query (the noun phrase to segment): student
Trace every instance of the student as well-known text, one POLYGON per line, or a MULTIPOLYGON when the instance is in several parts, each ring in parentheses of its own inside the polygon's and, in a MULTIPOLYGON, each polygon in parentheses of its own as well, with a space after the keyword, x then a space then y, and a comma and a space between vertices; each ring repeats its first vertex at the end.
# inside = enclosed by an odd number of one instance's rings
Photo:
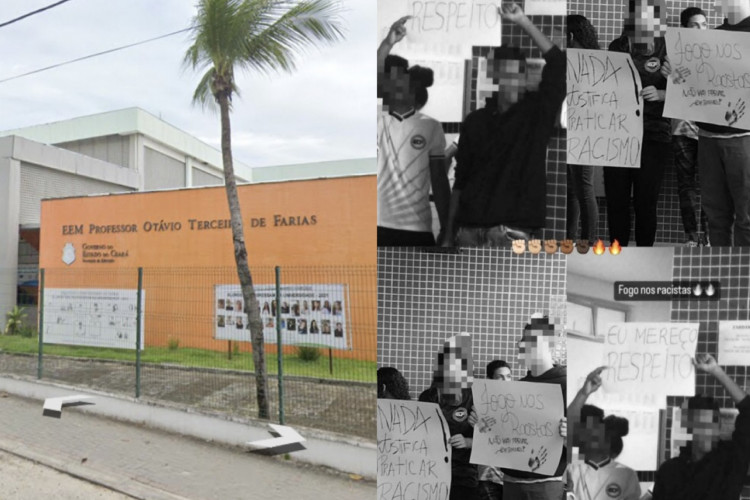
MULTIPOLYGON (((681 217, 687 241, 686 246, 693 247, 702 246, 707 243, 705 236, 701 239, 698 234, 698 227, 695 208, 698 200, 697 180, 698 128, 694 122, 680 119, 671 119, 672 141, 675 169, 677 178, 681 217)), ((690 7, 681 11, 680 18, 681 27, 706 30, 707 26, 706 13, 698 7, 690 7)), ((665 76, 669 75, 671 71, 670 63, 666 62, 663 66, 665 76)), ((702 226, 705 232, 706 223, 703 211, 699 209, 703 220, 702 226)))
POLYGON ((529 19, 516 3, 498 9, 503 19, 520 27, 541 51, 546 61, 538 91, 526 93, 525 59, 519 48, 500 47, 493 49, 493 58, 488 63, 488 77, 504 82, 484 107, 469 114, 462 123, 457 155, 455 176, 446 234, 456 236, 456 242, 462 246, 510 246, 514 239, 529 238, 533 232, 543 227, 546 219, 546 149, 555 126, 555 119, 566 93, 565 71, 566 57, 529 19))
POLYGON ((710 354, 698 354, 693 363, 697 372, 706 373, 714 378, 726 391, 739 409, 731 441, 720 441, 719 408, 711 397, 696 396, 689 398, 683 405, 681 424, 692 437, 692 442, 681 448, 680 456, 665 461, 657 471, 653 492, 653 500, 738 500, 750 461, 750 396, 731 379, 710 354))
MULTIPOLYGON (((555 365, 552 358, 553 347, 555 343, 554 325, 550 324, 548 318, 544 318, 539 315, 534 315, 526 326, 519 344, 520 357, 528 371, 521 381, 556 384, 560 386, 564 401, 566 397, 566 388, 567 372, 565 366, 555 365)), ((558 499, 563 498, 564 492, 563 476, 566 466, 566 448, 563 447, 555 473, 550 476, 536 473, 503 468, 504 478, 504 500, 558 499)), ((562 418, 559 431, 561 436, 566 437, 567 433, 566 420, 562 418)))
MULTIPOLYGON (((707 216, 710 243, 714 246, 750 246, 750 130, 734 127, 738 115, 735 103, 729 102, 726 115, 727 126, 723 126, 698 122, 699 134, 698 163, 702 205, 707 216)), ((750 32, 750 0, 723 0, 721 4, 725 19, 723 24, 716 29, 743 32, 750 32)))
MULTIPOLYGON (((573 240, 578 239, 578 225, 580 218, 580 239, 588 241, 593 244, 597 239, 597 227, 599 215, 594 186, 594 166, 567 164, 567 213, 566 238, 573 240)), ((567 15, 567 48, 598 50, 600 48, 596 30, 586 17, 579 15, 567 15)))
POLYGON ((452 455, 451 466, 452 476, 449 500, 465 500, 477 498, 479 493, 477 467, 469 462, 472 444, 473 426, 469 420, 473 402, 471 389, 472 375, 472 363, 470 338, 468 334, 461 334, 448 339, 437 356, 437 362, 430 388, 420 394, 419 401, 438 403, 445 417, 451 434, 449 443, 452 447, 452 455))
POLYGON ((643 121, 643 136, 640 168, 603 167, 610 242, 618 241, 621 246, 629 245, 631 231, 630 212, 632 191, 632 204, 635 214, 635 238, 637 246, 654 246, 657 228, 657 207, 662 181, 666 167, 673 162, 670 123, 669 119, 663 117, 664 102, 667 81, 660 69, 666 60, 666 46, 663 36, 666 29, 667 10, 664 0, 632 0, 624 25, 623 35, 609 44, 609 51, 629 53, 639 73, 643 87, 641 94, 644 102, 643 121))
POLYGON ((426 88, 432 85, 432 71, 426 68, 416 67, 409 68, 407 60, 390 54, 391 49, 406 36, 406 16, 394 22, 378 50, 378 81, 379 93, 383 98, 384 109, 378 116, 378 246, 435 246, 435 240, 432 231, 432 212, 429 199, 431 186, 441 227, 445 226, 447 216, 450 188, 444 166, 445 137, 440 123, 416 110, 427 101, 426 88))
POLYGON ((602 386, 600 372, 607 367, 600 367, 590 373, 568 409, 568 417, 576 424, 572 435, 575 445, 579 447, 580 460, 570 463, 566 471, 568 490, 572 492, 574 500, 638 500, 640 496, 640 484, 635 471, 615 461, 624 448, 622 438, 628 434, 629 428, 627 419, 611 415, 604 418, 604 412, 598 407, 585 404, 589 396, 602 386))
MULTIPOLYGON (((503 500, 503 474, 499 468, 489 466, 479 465, 478 468, 479 486, 479 500, 503 500)), ((506 361, 502 360, 493 360, 486 366, 486 375, 487 379, 508 381, 512 381, 511 371, 510 367, 506 361)))
POLYGON ((393 367, 382 367, 377 370, 377 381, 378 387, 377 398, 382 399, 411 400, 408 383, 399 370, 393 367))

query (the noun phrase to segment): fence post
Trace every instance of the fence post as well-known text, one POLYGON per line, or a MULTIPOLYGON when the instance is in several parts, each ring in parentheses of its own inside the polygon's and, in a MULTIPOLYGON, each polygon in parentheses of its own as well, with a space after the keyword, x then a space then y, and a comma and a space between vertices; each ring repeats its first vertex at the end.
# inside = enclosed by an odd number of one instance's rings
POLYGON ((275 270, 276 294, 276 322, 277 344, 278 379, 279 405, 279 422, 282 426, 284 423, 284 407, 283 384, 283 353, 281 329, 281 300, 280 277, 280 267, 276 265, 275 270))
POLYGON ((37 376, 39 380, 43 377, 43 352, 44 308, 44 296, 45 270, 40 268, 39 297, 39 314, 38 337, 38 357, 37 376))
POLYGON ((138 267, 138 279, 136 311, 136 378, 135 397, 140 398, 141 354, 141 323, 142 313, 141 302, 143 278, 143 267, 138 267))

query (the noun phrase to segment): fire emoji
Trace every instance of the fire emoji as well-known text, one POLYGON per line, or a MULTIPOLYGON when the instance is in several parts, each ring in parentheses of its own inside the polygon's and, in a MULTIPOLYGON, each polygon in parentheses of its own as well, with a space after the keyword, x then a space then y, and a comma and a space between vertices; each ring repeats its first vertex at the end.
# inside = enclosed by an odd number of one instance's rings
POLYGON ((605 252, 606 248, 604 244, 600 238, 593 247, 593 252, 597 255, 601 255, 605 252))
POLYGON ((611 255, 618 255, 621 251, 621 247, 618 240, 615 239, 612 243, 609 249, 611 255))

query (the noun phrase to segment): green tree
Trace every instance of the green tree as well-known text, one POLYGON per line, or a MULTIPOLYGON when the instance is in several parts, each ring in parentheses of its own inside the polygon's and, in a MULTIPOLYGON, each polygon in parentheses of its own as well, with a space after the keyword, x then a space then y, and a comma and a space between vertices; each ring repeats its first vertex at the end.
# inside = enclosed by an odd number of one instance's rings
POLYGON ((270 418, 263 336, 259 305, 254 290, 249 266, 232 157, 230 114, 233 94, 240 95, 235 80, 235 68, 265 73, 294 70, 296 58, 302 50, 320 43, 333 42, 343 37, 339 3, 329 0, 290 1, 286 0, 199 0, 192 26, 192 43, 185 55, 184 64, 204 74, 194 93, 193 102, 205 106, 218 105, 221 125, 221 146, 226 192, 228 201, 236 265, 251 334, 257 389, 258 417, 270 418))
POLYGON ((27 315, 25 308, 17 306, 15 306, 12 310, 6 313, 5 335, 15 335, 19 333, 21 328, 24 326, 23 320, 26 319, 27 315))

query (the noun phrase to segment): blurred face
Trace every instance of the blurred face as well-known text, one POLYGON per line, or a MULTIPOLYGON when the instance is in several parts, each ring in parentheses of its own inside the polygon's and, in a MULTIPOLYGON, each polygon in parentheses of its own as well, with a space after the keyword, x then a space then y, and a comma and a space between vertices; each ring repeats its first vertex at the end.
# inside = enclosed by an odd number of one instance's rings
POLYGON ((667 22, 666 23, 667 11, 663 0, 630 0, 629 5, 628 14, 624 21, 625 34, 630 38, 634 49, 637 51, 650 53, 653 52, 655 38, 664 36, 666 32, 667 22))
POLYGON ((383 102, 385 106, 405 106, 413 105, 413 96, 410 87, 410 79, 407 69, 400 67, 391 67, 390 70, 381 81, 383 102))
POLYGON ((488 60, 488 73, 491 73, 494 82, 496 80, 499 86, 497 97, 498 105, 500 109, 506 109, 520 100, 526 92, 526 66, 525 61, 513 59, 488 60))
POLYGON ((451 399, 455 402, 461 401, 462 390, 471 387, 472 377, 471 349, 470 338, 466 335, 459 335, 447 340, 437 359, 437 367, 434 374, 434 379, 439 385, 441 394, 447 399, 451 399))
POLYGON ((702 453, 708 453, 713 449, 720 439, 720 428, 718 412, 710 409, 690 409, 682 411, 681 423, 692 436, 692 446, 702 453))
POLYGON ((707 28, 707 21, 704 15, 700 14, 696 14, 689 19, 686 25, 687 28, 706 30, 707 28))
POLYGON ((581 428, 576 434, 579 440, 577 444, 580 448, 584 456, 587 455, 591 456, 600 454, 609 455, 610 450, 610 446, 605 434, 605 426, 603 422, 597 418, 593 417, 587 417, 586 421, 581 424, 581 428))
POLYGON ((512 381, 511 374, 511 370, 507 367, 501 367, 496 369, 491 378, 494 380, 512 381))
POLYGON ((554 342, 554 337, 548 335, 544 332, 530 330, 524 332, 524 338, 518 343, 519 351, 519 358, 524 364, 525 368, 535 374, 539 374, 552 364, 552 345, 554 342))
POLYGON ((730 24, 736 24, 738 23, 750 15, 750 0, 721 0, 720 6, 721 14, 726 17, 730 24))

